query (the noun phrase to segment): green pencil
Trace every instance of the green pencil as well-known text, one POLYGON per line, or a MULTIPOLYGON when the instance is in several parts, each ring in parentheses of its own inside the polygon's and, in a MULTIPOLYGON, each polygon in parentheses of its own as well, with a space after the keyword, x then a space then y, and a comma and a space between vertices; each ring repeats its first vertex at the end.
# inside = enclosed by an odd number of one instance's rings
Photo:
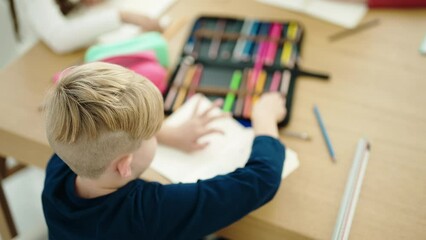
MULTIPOLYGON (((242 76, 242 72, 239 70, 235 70, 232 76, 232 78, 230 84, 230 90, 238 90, 241 80, 242 76)), ((224 112, 231 112, 235 99, 235 93, 231 93, 231 92, 227 94, 224 102, 223 109, 224 112)))

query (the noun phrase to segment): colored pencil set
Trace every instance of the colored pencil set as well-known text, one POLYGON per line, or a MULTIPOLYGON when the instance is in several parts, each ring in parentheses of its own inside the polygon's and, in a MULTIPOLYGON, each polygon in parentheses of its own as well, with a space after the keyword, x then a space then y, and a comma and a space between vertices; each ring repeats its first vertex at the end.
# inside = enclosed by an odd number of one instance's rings
POLYGON ((254 63, 261 54, 265 55, 264 64, 268 66, 278 65, 283 66, 294 67, 299 55, 299 45, 302 35, 302 27, 298 23, 293 21, 284 23, 259 21, 251 19, 240 20, 230 19, 221 19, 201 18, 195 24, 190 37, 184 48, 184 54, 193 56, 195 59, 206 56, 211 60, 230 60, 234 62, 254 63))
POLYGON ((232 113, 235 118, 250 119, 252 107, 263 92, 281 92, 287 99, 287 111, 289 112, 294 85, 294 80, 296 76, 301 42, 303 35, 303 28, 296 22, 259 21, 252 19, 245 19, 202 17, 195 22, 190 35, 184 47, 181 60, 171 77, 168 90, 165 96, 165 111, 170 113, 176 110, 189 98, 196 93, 202 93, 212 99, 217 98, 224 98, 223 110, 232 113))
POLYGON ((252 105, 257 101, 260 95, 264 92, 280 92, 287 97, 290 86, 291 71, 287 69, 283 71, 277 70, 273 72, 269 72, 261 70, 255 75, 257 70, 254 68, 245 68, 242 70, 234 70, 229 80, 229 85, 227 88, 221 87, 216 87, 211 85, 207 86, 200 85, 200 83, 204 68, 203 64, 197 64, 191 65, 185 64, 181 64, 173 83, 165 98, 165 107, 166 111, 174 111, 180 107, 186 100, 196 93, 201 93, 207 96, 214 96, 224 98, 223 110, 226 112, 232 112, 235 117, 250 118, 252 105))

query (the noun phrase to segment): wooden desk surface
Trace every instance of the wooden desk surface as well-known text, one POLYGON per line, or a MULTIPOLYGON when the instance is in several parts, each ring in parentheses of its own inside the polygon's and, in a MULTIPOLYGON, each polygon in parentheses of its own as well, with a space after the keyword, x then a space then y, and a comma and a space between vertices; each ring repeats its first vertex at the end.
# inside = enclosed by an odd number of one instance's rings
MULTIPOLYGON (((350 235, 351 239, 426 239, 426 111, 424 105, 426 101, 426 58, 418 53, 418 47, 425 34, 426 10, 373 10, 363 20, 380 19, 379 25, 335 42, 328 42, 328 36, 342 30, 341 28, 306 16, 260 4, 253 1, 235 0, 201 0, 197 1, 179 0, 167 13, 175 19, 184 17, 190 21, 170 43, 172 59, 176 60, 194 17, 201 14, 235 15, 239 17, 248 16, 263 19, 294 19, 302 22, 306 29, 301 66, 307 69, 326 71, 333 77, 328 81, 305 78, 298 79, 291 122, 287 129, 309 132, 314 140, 308 142, 282 137, 287 146, 299 152, 300 168, 284 180, 274 200, 237 223, 221 232, 232 239, 303 239, 307 238, 330 239, 358 139, 365 136, 371 141, 372 151, 355 214, 350 235), (314 102, 319 106, 337 155, 337 164, 332 164, 312 110, 314 102)), ((82 56, 82 52, 57 57, 42 44, 38 44, 23 57, 0 72, 0 154, 13 156, 23 162, 44 167, 51 153, 45 138, 42 114, 37 109, 41 104, 46 90, 51 84, 51 76, 58 70, 73 64, 82 56)))

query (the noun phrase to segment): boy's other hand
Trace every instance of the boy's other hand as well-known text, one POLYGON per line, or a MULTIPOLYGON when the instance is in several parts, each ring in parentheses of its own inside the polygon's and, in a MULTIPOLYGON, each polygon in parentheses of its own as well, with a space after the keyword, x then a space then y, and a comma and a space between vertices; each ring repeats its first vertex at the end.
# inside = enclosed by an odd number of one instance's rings
POLYGON ((192 115, 190 119, 179 126, 175 127, 171 127, 163 126, 158 135, 158 140, 162 143, 186 152, 192 152, 203 149, 208 146, 208 142, 203 143, 199 143, 198 140, 202 137, 207 135, 216 133, 220 134, 224 134, 223 131, 208 126, 209 123, 218 119, 228 116, 228 115, 224 113, 218 114, 210 114, 214 109, 219 107, 223 104, 223 100, 219 99, 213 102, 213 103, 209 108, 202 112, 199 111, 200 101, 201 103, 201 98, 200 98, 192 115))
POLYGON ((266 93, 261 96, 261 97, 256 103, 253 108, 252 114, 251 118, 253 127, 256 135, 269 135, 274 137, 278 137, 277 123, 283 120, 286 114, 285 100, 281 94, 276 92, 266 93))

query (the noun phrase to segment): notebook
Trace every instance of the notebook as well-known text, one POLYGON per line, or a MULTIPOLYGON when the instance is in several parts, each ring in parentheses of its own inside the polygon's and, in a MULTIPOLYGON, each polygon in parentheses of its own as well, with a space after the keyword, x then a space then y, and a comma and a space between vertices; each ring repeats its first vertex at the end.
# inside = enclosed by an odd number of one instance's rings
MULTIPOLYGON (((186 153, 163 145, 159 145, 153 162, 151 167, 166 178, 175 183, 179 182, 188 183, 195 182, 200 179, 208 179, 223 174, 229 173, 245 165, 251 152, 251 147, 254 137, 254 133, 252 128, 245 128, 236 120, 229 117, 212 122, 210 126, 220 129, 225 133, 224 135, 214 134, 203 137, 200 141, 203 142, 207 141, 210 143, 206 149, 192 153, 186 153)), ((206 97, 200 94, 196 94, 165 120, 164 124, 170 126, 176 126, 187 120, 191 115, 195 108, 197 101, 201 99, 199 111, 203 111, 209 107, 211 103, 206 97)), ((286 147, 286 158, 282 178, 286 177, 296 169, 298 168, 299 164, 297 153, 286 147)), ((215 109, 211 114, 219 114, 221 110, 215 109)))
POLYGON ((256 1, 271 5, 288 9, 294 11, 304 13, 322 20, 327 21, 346 28, 353 28, 357 26, 367 11, 367 7, 364 3, 348 2, 342 2, 326 0, 258 0, 256 1))

